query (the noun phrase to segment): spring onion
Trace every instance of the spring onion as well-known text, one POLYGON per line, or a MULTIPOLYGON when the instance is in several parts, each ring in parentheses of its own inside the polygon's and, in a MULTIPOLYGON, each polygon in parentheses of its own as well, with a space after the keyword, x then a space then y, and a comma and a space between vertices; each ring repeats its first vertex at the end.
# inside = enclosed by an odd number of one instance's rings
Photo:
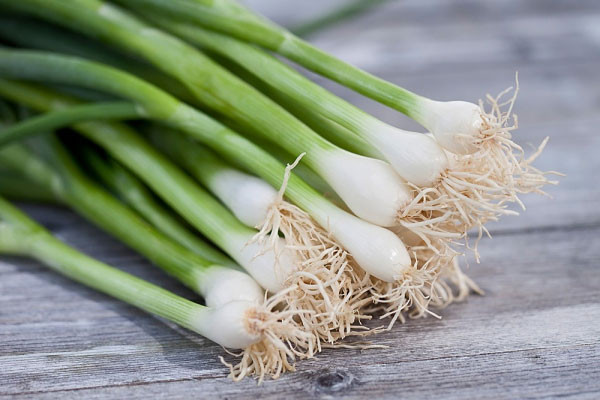
POLYGON ((67 3, 55 0, 24 0, 11 6, 59 23, 100 38, 129 51, 136 53, 181 82, 205 105, 242 123, 255 126, 267 139, 277 142, 295 155, 306 151, 304 161, 330 185, 356 215, 367 221, 382 226, 394 226, 397 222, 398 216, 412 201, 412 190, 394 171, 387 163, 348 152, 327 141, 268 98, 212 61, 187 43, 150 26, 124 10, 110 4, 94 0, 82 0, 67 3))
POLYGON ((508 201, 517 201, 516 192, 525 193, 538 190, 545 184, 552 183, 530 165, 533 159, 521 160, 498 172, 494 171, 494 163, 476 156, 447 155, 442 147, 430 136, 398 129, 375 118, 317 85, 282 62, 258 48, 228 36, 157 14, 150 9, 140 12, 160 26, 205 49, 237 64, 261 82, 261 90, 265 91, 320 133, 348 149, 388 161, 399 175, 418 188, 420 202, 413 202, 413 211, 405 210, 401 219, 401 225, 416 232, 430 244, 432 237, 438 239, 455 240, 474 227, 481 228, 486 221, 515 212, 504 207, 508 201), (436 210, 438 215, 433 218, 423 210, 436 210))
POLYGON ((259 286, 244 273, 220 266, 195 254, 169 239, 152 227, 134 212, 126 207, 88 178, 79 170, 56 139, 47 136, 37 142, 38 146, 43 143, 46 148, 45 155, 52 158, 52 166, 38 158, 22 146, 12 145, 0 150, 0 162, 20 171, 29 179, 52 193, 79 213, 145 256, 150 260, 193 290, 205 296, 206 304, 221 304, 219 297, 224 295, 217 290, 213 295, 211 281, 219 281, 237 288, 228 296, 240 296, 231 300, 261 302, 264 296, 259 286))
POLYGON ((86 163, 107 187, 122 199, 159 230, 172 239, 202 257, 217 264, 229 266, 235 266, 232 260, 203 240, 190 230, 162 205, 158 203, 153 194, 131 173, 111 158, 107 157, 103 159, 98 153, 87 146, 78 145, 78 152, 82 152, 86 163))
MULTIPOLYGON (((12 50, 0 50, 0 74, 17 78, 53 81, 60 83, 68 83, 100 89, 135 100, 148 116, 182 130, 226 156, 241 162, 274 186, 281 186, 286 169, 266 153, 215 121, 154 87, 127 74, 99 64, 68 57, 35 52, 12 50), (30 65, 27 69, 20 68, 21 65, 30 65)), ((411 270, 410 260, 404 245, 393 233, 362 221, 339 209, 316 193, 309 187, 292 175, 289 180, 286 193, 298 205, 308 211, 311 216, 331 233, 353 257, 365 271, 385 281, 392 282, 411 270)), ((237 255, 229 254, 239 262, 239 250, 248 240, 225 240, 221 237, 215 239, 223 250, 229 249, 237 255), (240 246, 231 250, 232 243, 236 243, 240 246)), ((23 94, 3 89, 3 96, 20 96, 18 100, 27 103, 35 100, 24 98, 23 94)), ((194 210, 178 211, 189 218, 194 210)), ((364 202, 368 202, 368 196, 360 194, 364 202)), ((48 109, 53 104, 46 104, 43 108, 48 109)), ((108 137, 106 133, 97 136, 108 137)))
POLYGON ((279 337, 297 337, 300 343, 307 335, 293 326, 292 322, 295 314, 273 314, 271 310, 276 304, 259 305, 246 301, 233 301, 217 306, 203 306, 187 300, 157 286, 95 260, 60 241, 4 199, 0 198, 0 253, 33 257, 50 268, 78 282, 116 298, 150 313, 155 314, 195 332, 225 347, 244 350, 243 360, 237 367, 231 367, 231 378, 238 380, 249 374, 256 374, 262 380, 267 372, 274 371, 275 378, 284 370, 293 369, 288 360, 294 358, 294 352, 287 349, 279 337), (252 362, 255 355, 260 355, 264 360, 264 364, 252 362))
MULTIPOLYGON (((519 86, 506 101, 509 90, 488 99, 489 106, 458 101, 437 102, 418 95, 344 63, 230 0, 20 0, 0 0, 0 41, 44 52, 0 47, 0 96, 15 103, 19 118, 14 117, 13 105, 0 99, 0 184, 19 178, 82 214, 206 298, 206 314, 225 313, 235 329, 217 340, 243 350, 239 364, 226 364, 235 380, 253 372, 261 378, 293 369, 291 361, 318 353, 324 341, 334 345, 346 336, 377 333, 362 326, 361 321, 377 315, 389 319, 389 326, 408 317, 438 316, 436 310, 481 289, 461 271, 458 261, 462 241, 479 256, 467 233, 477 228, 477 241, 486 231, 485 223, 516 212, 509 208, 522 193, 539 192, 553 180, 532 165, 545 146, 547 138, 529 158, 511 137, 518 124, 513 108, 519 86), (268 52, 271 50, 405 113, 426 128, 426 133, 409 132, 385 123, 322 88, 268 52), (226 255, 202 241, 199 232, 226 255), (327 200, 329 190, 338 198, 327 200), (51 132, 61 128, 60 138, 51 132)), ((41 254, 33 243, 48 241, 8 203, 0 199, 0 251, 33 256, 57 268, 65 263, 85 283, 90 283, 70 260, 68 250, 55 244, 41 254)), ((189 318, 173 313, 172 320, 190 328, 189 318)), ((0 192, 13 196, 20 193, 7 185, 0 192)))
MULTIPOLYGON (((225 220, 228 225, 218 219, 223 215, 231 215, 211 198, 210 203, 205 200, 206 194, 182 173, 126 126, 114 124, 87 123, 76 126, 79 131, 108 150, 114 157, 133 171, 160 196, 183 216, 250 272, 262 286, 275 292, 284 288, 287 281, 294 290, 289 291, 286 300, 295 309, 301 310, 318 307, 320 311, 310 315, 302 315, 307 319, 306 324, 314 325, 322 339, 332 342, 337 334, 344 335, 357 328, 352 325, 357 319, 366 318, 357 311, 365 301, 360 295, 366 291, 361 270, 357 268, 350 268, 346 259, 348 254, 339 247, 331 247, 332 240, 326 234, 322 234, 323 240, 305 251, 292 251, 278 242, 284 240, 272 235, 268 247, 282 253, 286 251, 290 256, 303 258, 300 271, 291 279, 292 273, 281 268, 282 260, 267 262, 273 251, 266 253, 260 249, 265 247, 264 241, 252 240, 257 232, 245 227, 231 216, 225 220), (318 251, 320 257, 305 257, 318 251), (207 219, 215 222, 205 228, 207 219), (250 232, 242 237, 240 232, 250 232), (219 230, 215 234, 215 225, 219 230), (257 268, 257 261, 262 262, 257 268), (204 205, 200 210, 198 204, 204 205)), ((46 109, 75 102, 64 96, 58 96, 46 91, 14 82, 0 81, 0 92, 5 96, 38 109, 46 109)), ((369 225, 330 205, 325 199, 321 201, 345 218, 367 227, 376 234, 381 232, 394 243, 400 242, 391 232, 378 227, 369 225)), ((259 160, 246 151, 237 151, 253 162, 259 160)), ((355 243, 360 243, 368 252, 378 249, 365 246, 365 241, 354 238, 355 243)), ((302 226, 310 225, 306 215, 300 213, 302 226)), ((305 231, 304 237, 312 237, 315 231, 305 231)), ((221 134, 228 132, 223 126, 221 134)), ((373 243, 381 247, 386 243, 373 243)), ((321 208, 320 213, 328 211, 321 208)), ((203 125, 192 125, 197 128, 203 125)))

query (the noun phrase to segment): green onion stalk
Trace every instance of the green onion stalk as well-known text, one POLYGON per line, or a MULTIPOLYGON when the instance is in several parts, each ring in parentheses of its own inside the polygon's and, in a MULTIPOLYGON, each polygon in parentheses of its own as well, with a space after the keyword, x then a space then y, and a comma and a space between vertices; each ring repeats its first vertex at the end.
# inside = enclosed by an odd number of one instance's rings
MULTIPOLYGON (((274 293, 287 288, 286 302, 295 310, 315 310, 310 314, 301 314, 308 329, 313 328, 321 339, 331 342, 361 328, 353 322, 369 317, 360 313, 361 306, 370 301, 366 294, 370 288, 369 279, 361 268, 351 268, 348 253, 338 245, 327 247, 323 244, 333 242, 326 233, 322 233, 323 242, 311 244, 320 251, 319 259, 308 258, 313 250, 289 245, 289 238, 279 239, 276 231, 271 234, 268 242, 252 240, 259 232, 243 225, 228 211, 199 187, 185 174, 125 125, 94 122, 74 125, 76 129, 104 148, 116 159, 135 173, 167 203, 189 222, 239 263, 264 287, 274 293), (291 266, 289 271, 281 267, 282 261, 291 266)), ((34 62, 29 58, 27 62, 40 68, 34 75, 23 74, 19 67, 9 74, 32 78, 40 72, 45 76, 41 80, 56 80, 61 75, 67 81, 78 75, 81 82, 90 82, 121 93, 130 93, 146 104, 149 116, 176 126, 230 157, 236 158, 270 178, 272 184, 281 184, 286 169, 266 153, 221 125, 146 83, 121 72, 84 61, 62 57, 45 55, 34 62), (107 72, 112 71, 110 76, 85 77, 85 69, 74 75, 72 68, 63 64, 58 68, 49 68, 48 59, 72 61, 107 72), (190 118, 180 119, 174 111, 186 109, 190 118), (118 76, 129 78, 120 82, 118 76), (132 86, 127 80, 138 83, 132 86), (70 69, 71 74, 61 74, 70 69)), ((346 229, 340 230, 351 239, 350 244, 358 243, 363 259, 374 263, 384 259, 381 254, 388 254, 387 264, 394 268, 402 268, 394 262, 400 255, 394 246, 401 245, 400 250, 406 252, 400 241, 389 231, 362 221, 334 206, 297 178, 292 177, 288 189, 308 208, 318 213, 326 220, 332 216, 338 218, 337 229, 357 227, 362 237, 352 236, 346 229), (389 241, 372 241, 374 235, 389 241)), ((1 80, 0 91, 3 96, 36 109, 46 111, 68 104, 79 104, 72 99, 28 85, 1 80)), ((391 273, 379 264, 373 264, 387 274, 391 273)), ((309 220, 306 214, 300 214, 304 220, 309 220)), ((10 70, 0 67, 2 74, 10 70)), ((32 56, 37 53, 18 54, 32 56)), ((0 59, 8 61, 7 56, 0 59)))
POLYGON ((199 101, 206 106, 243 124, 253 126, 267 139, 278 143, 288 151, 296 155, 306 152, 303 161, 322 177, 336 192, 356 215, 369 222, 386 227, 398 225, 399 220, 427 225, 427 221, 421 216, 424 208, 414 207, 415 201, 412 188, 386 162, 362 156, 343 150, 320 136, 276 103, 214 62, 195 48, 181 40, 149 25, 125 10, 114 5, 96 0, 80 0, 67 2, 55 0, 24 0, 17 3, 1 0, 0 3, 77 30, 138 55, 185 85, 199 101))
MULTIPOLYGON (((423 297, 422 292, 435 281, 436 269, 415 269, 403 244, 392 232, 361 220, 336 207, 290 173, 286 191, 287 197, 305 210, 322 226, 329 228, 321 237, 333 237, 342 245, 322 252, 325 262, 311 263, 302 267, 316 269, 310 276, 310 284, 303 282, 301 287, 314 292, 310 297, 323 296, 323 282, 327 283, 325 292, 335 290, 329 301, 314 302, 328 311, 315 314, 331 320, 326 325, 318 322, 317 326, 333 326, 342 333, 352 329, 351 322, 361 316, 357 310, 361 293, 369 289, 359 268, 349 268, 343 246, 366 272, 387 283, 386 289, 390 295, 383 300, 398 301, 398 313, 410 305, 426 309, 426 300, 412 301, 413 297, 423 297), (321 273, 327 278, 314 283, 321 273), (337 325, 340 319, 344 321, 342 330, 337 325), (341 299, 342 307, 332 307, 341 299), (335 275, 333 281, 329 274, 333 271, 335 275)), ((222 125, 148 84, 120 71, 94 63, 73 58, 42 53, 4 50, 0 62, 0 74, 17 78, 75 84, 104 91, 135 100, 151 119, 164 122, 183 131, 206 144, 225 157, 240 163, 275 187, 281 187, 287 170, 268 154, 222 125), (20 65, 30 65, 26 70, 20 65)), ((218 232, 211 237, 206 232, 205 219, 216 213, 192 207, 197 197, 205 195, 191 193, 187 186, 193 186, 193 182, 179 186, 180 181, 188 179, 185 175, 164 176, 167 170, 163 167, 156 171, 163 159, 143 161, 149 164, 144 167, 140 158, 152 153, 152 148, 141 151, 146 145, 135 138, 135 133, 125 134, 121 128, 108 134, 105 123, 93 136, 94 142, 102 141, 102 146, 112 149, 113 156, 133 170, 152 188, 163 195, 163 199, 244 267, 254 261, 256 252, 244 245, 251 239, 246 235, 237 241, 218 232), (129 150, 122 142, 125 136, 132 137, 129 150)), ((42 110, 52 109, 56 97, 5 80, 1 85, 4 96, 42 110)), ((248 271, 264 286, 265 276, 257 278, 256 273, 265 273, 267 267, 248 271)), ((272 224, 290 219, 280 217, 281 213, 274 213, 274 221, 265 221, 272 224)), ((316 229, 299 237, 311 237, 317 233, 316 229)), ((214 226, 222 228, 223 222, 208 225, 210 231, 214 226)), ((267 275, 272 279, 275 274, 271 273, 267 275)))
MULTIPOLYGON (((221 160, 207 148, 174 131, 166 133, 167 128, 155 126, 149 132, 155 145, 165 152, 212 192, 243 222, 249 226, 254 226, 256 221, 264 220, 264 216, 269 213, 269 204, 281 195, 262 180, 238 170, 221 160), (239 202, 239 197, 253 200, 244 202, 239 202)), ((467 276, 461 270, 457 257, 437 254, 433 249, 416 238, 409 248, 413 262, 420 268, 428 268, 435 265, 441 277, 430 286, 423 289, 429 302, 429 306, 441 309, 456 301, 462 301, 471 291, 482 294, 482 290, 467 276)), ((384 308, 384 317, 392 315, 391 327, 397 318, 404 318, 399 311, 399 301, 389 302, 380 294, 387 293, 391 290, 384 281, 375 281, 372 295, 387 304, 384 308)), ((424 308, 417 307, 408 315, 414 318, 427 314, 424 308)))
POLYGON ((133 174, 110 157, 103 157, 88 146, 79 145, 76 150, 83 154, 84 162, 103 183, 114 193, 160 231, 189 250, 217 264, 240 268, 231 259, 200 238, 186 226, 162 204, 161 205, 148 188, 133 174))
POLYGON ((0 196, 0 253, 31 257, 45 264, 53 270, 87 286, 191 330, 225 347, 236 349, 244 349, 244 358, 236 373, 232 372, 231 377, 235 380, 241 379, 248 374, 255 373, 262 380, 268 371, 274 371, 275 378, 283 369, 292 369, 285 356, 280 355, 286 352, 285 344, 276 338, 283 332, 301 338, 306 334, 294 326, 292 314, 273 314, 266 306, 243 300, 234 300, 215 305, 203 306, 185 299, 157 286, 100 262, 63 243, 0 196), (264 365, 253 361, 257 355, 265 360, 264 365))
POLYGON ((17 171, 10 169, 0 169, 0 195, 10 200, 59 205, 60 201, 50 192, 39 187, 39 186, 25 178, 17 171))
POLYGON ((472 154, 489 146, 490 139, 499 139, 497 146, 507 145, 513 149, 514 143, 508 143, 510 133, 517 125, 510 126, 514 97, 504 104, 497 98, 488 98, 492 107, 491 112, 486 112, 481 105, 460 101, 439 102, 423 97, 351 65, 319 49, 265 18, 255 14, 234 0, 211 1, 205 0, 175 0, 167 2, 159 0, 117 0, 135 11, 150 10, 190 23, 195 23, 216 31, 221 32, 247 42, 253 43, 275 52, 313 71, 401 112, 417 121, 433 134, 443 147, 456 154, 472 154), (504 112, 499 109, 503 106, 507 106, 504 112))
POLYGON ((406 236, 416 234, 434 250, 444 248, 463 236, 472 228, 478 228, 481 235, 485 223, 502 215, 517 214, 505 206, 510 202, 519 201, 517 194, 540 190, 543 185, 551 182, 544 178, 543 173, 530 166, 534 159, 520 159, 520 168, 502 169, 486 157, 475 157, 471 155, 448 154, 430 135, 398 129, 383 122, 336 96, 261 49, 229 36, 158 14, 150 8, 139 12, 164 29, 168 30, 190 42, 233 63, 260 81, 260 87, 318 132, 347 149, 389 162, 400 175, 420 193, 415 196, 422 197, 422 201, 415 205, 432 212, 420 214, 423 220, 410 223, 403 221, 397 230, 406 242, 412 240, 406 236), (421 225, 425 221, 429 223, 425 226, 421 225))
POLYGON ((110 48, 98 42, 65 29, 48 23, 44 21, 27 17, 22 15, 6 13, 5 15, 0 15, 0 37, 8 43, 25 48, 44 50, 59 53, 77 56, 96 61, 127 71, 170 92, 178 98, 188 103, 194 102, 194 97, 179 81, 163 73, 142 61, 117 52, 110 48))

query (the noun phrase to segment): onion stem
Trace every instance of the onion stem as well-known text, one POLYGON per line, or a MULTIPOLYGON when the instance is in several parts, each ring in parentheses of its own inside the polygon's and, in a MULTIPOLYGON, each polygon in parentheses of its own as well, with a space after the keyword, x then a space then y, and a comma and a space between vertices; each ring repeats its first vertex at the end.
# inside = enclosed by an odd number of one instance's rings
POLYGON ((165 206, 159 203, 155 197, 143 183, 134 175, 110 157, 103 158, 95 151, 86 146, 81 149, 79 145, 78 151, 82 151, 86 163, 100 179, 106 185, 116 194, 159 230, 176 242, 209 261, 221 265, 239 267, 229 258, 192 232, 174 215, 167 210, 165 206))
MULTIPOLYGON (((239 162, 275 187, 281 187, 286 169, 267 153, 207 116, 184 104, 155 87, 118 70, 87 61, 37 52, 0 50, 0 75, 23 79, 46 80, 62 83, 77 84, 119 95, 135 101, 147 112, 150 118, 164 122, 187 133, 198 140, 210 146, 226 158, 239 162), (19 68, 24 64, 31 64, 29 69, 19 68), (77 74, 67 73, 75 70, 77 74)), ((389 231, 367 223, 337 208, 292 174, 287 185, 287 195, 297 205, 308 212, 321 226, 326 228, 352 255, 361 267, 381 279, 392 281, 411 265, 409 257, 402 242, 389 231)), ((115 147, 114 152, 122 155, 118 158, 123 163, 130 163, 129 168, 141 170, 139 174, 146 174, 146 183, 150 186, 159 184, 157 177, 167 173, 164 168, 156 170, 156 166, 167 161, 148 160, 147 170, 141 164, 141 160, 132 159, 156 152, 138 139, 131 139, 131 149, 125 150, 124 137, 136 134, 125 134, 121 128, 109 134, 104 124, 94 135, 93 141, 102 141, 105 148, 115 147)), ((188 188, 194 186, 187 177, 171 177, 159 181, 171 186, 161 188, 167 194, 165 200, 193 224, 205 225, 204 219, 216 213, 229 213, 211 199, 215 212, 202 209, 202 220, 194 220, 200 211, 184 199, 201 195, 191 194, 188 188), (175 182, 186 180, 185 191, 175 182)), ((54 95, 37 93, 34 98, 25 95, 30 89, 14 90, 15 83, 0 82, 1 90, 4 96, 18 100, 35 108, 47 110, 52 107, 54 95)), ((223 223, 215 220, 202 228, 196 227, 208 236, 207 229, 213 231, 215 242, 241 264, 238 252, 239 248, 232 250, 231 235, 227 241, 222 233, 223 223)), ((249 228, 237 226, 242 235, 249 228)), ((361 199, 363 203, 372 207, 368 198, 361 199)), ((335 160, 330 158, 328 162, 335 164, 335 160)), ((239 224, 236 220, 230 224, 239 224)), ((237 245, 244 245, 238 240, 237 245)), ((349 174, 355 171, 344 171, 349 174)))
MULTIPOLYGON (((5 200, 0 197, 0 253, 30 256, 42 262, 52 269, 78 282, 102 292, 148 312, 162 317, 200 334, 205 333, 201 318, 209 309, 178 296, 157 286, 100 262, 81 253, 57 239, 47 231, 5 200)), ((212 340, 219 341, 216 336, 212 340)))
POLYGON ((115 102, 84 104, 56 111, 49 115, 32 117, 26 120, 3 129, 0 136, 0 147, 6 144, 20 139, 33 133, 39 133, 71 125, 80 121, 86 121, 100 119, 114 120, 133 119, 139 118, 143 115, 134 103, 119 101, 115 102))
MULTIPOLYGON (((48 134, 36 141, 36 147, 50 160, 50 165, 37 157, 20 145, 12 145, 0 150, 0 161, 22 171, 26 176, 48 190, 79 213, 141 254, 187 286, 204 296, 214 297, 206 283, 216 274, 223 274, 225 268, 195 254, 173 241, 151 226, 132 210, 125 206, 83 174, 56 138, 48 134), (41 170, 47 171, 44 175, 37 174, 41 170)), ((240 285, 244 284, 244 290, 238 290, 230 294, 242 297, 234 300, 262 301, 263 294, 258 285, 248 277, 244 277, 241 272, 237 272, 240 285)))
POLYGON ((187 86, 197 99, 206 106, 241 123, 254 126, 267 139, 278 143, 296 156, 306 151, 304 161, 332 187, 356 215, 369 222, 383 226, 394 226, 398 212, 411 201, 411 190, 397 175, 387 163, 345 151, 319 135, 267 97, 214 62, 198 50, 177 38, 148 25, 125 10, 108 3, 92 0, 82 0, 72 3, 54 0, 24 0, 11 6, 70 27, 96 37, 100 37, 110 43, 140 56, 187 86), (372 194, 367 202, 359 194, 362 190, 372 194))

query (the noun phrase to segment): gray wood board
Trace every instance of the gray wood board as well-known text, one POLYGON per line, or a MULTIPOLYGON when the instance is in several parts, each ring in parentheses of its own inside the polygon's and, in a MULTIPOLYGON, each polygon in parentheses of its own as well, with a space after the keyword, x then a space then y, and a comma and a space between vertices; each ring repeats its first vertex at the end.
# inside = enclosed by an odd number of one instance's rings
MULTIPOLYGON (((316 359, 297 363, 298 371, 258 387, 250 378, 234 385, 217 359, 224 351, 210 342, 72 282, 31 261, 4 257, 0 259, 0 396, 23 398, 182 398, 198 397, 381 398, 599 398, 600 392, 600 192, 596 170, 600 169, 598 125, 600 121, 600 4, 596 1, 543 1, 395 0, 367 15, 315 35, 311 39, 320 46, 387 79, 434 98, 476 100, 487 92, 495 93, 512 84, 516 69, 520 72, 521 92, 516 108, 521 126, 515 137, 520 144, 537 143, 549 134, 551 141, 538 166, 567 173, 559 186, 548 189, 555 199, 526 196, 527 211, 517 218, 507 218, 491 226, 495 239, 481 242, 482 264, 471 263, 469 273, 486 291, 485 297, 474 296, 441 312, 443 319, 411 320, 378 337, 378 342, 391 346, 385 350, 326 350, 316 359)), ((69 243, 98 258, 195 300, 193 295, 132 252, 64 209, 29 205, 24 209, 69 243)), ((291 0, 248 0, 265 14, 285 23, 297 23, 341 1, 307 1, 290 6, 291 0)), ((380 118, 406 128, 419 129, 400 114, 318 77, 318 81, 380 118)))
MULTIPOLYGON (((561 231, 507 235, 481 242, 481 251, 486 256, 482 265, 472 265, 469 272, 488 293, 484 297, 474 296, 441 312, 443 319, 412 320, 378 337, 377 342, 391 346, 383 351, 327 350, 316 359, 298 363, 298 372, 258 387, 251 379, 235 384, 228 382, 225 371, 216 358, 222 352, 218 346, 175 329, 126 305, 69 281, 32 262, 2 263, 0 269, 3 278, 0 299, 3 305, 0 338, 0 364, 2 368, 2 394, 90 397, 94 394, 118 397, 217 395, 225 397, 241 393, 303 396, 337 391, 346 397, 422 394, 456 397, 481 397, 544 396, 598 390, 599 369, 592 366, 600 362, 600 306, 598 263, 599 229, 581 229, 561 231)), ((152 281, 160 281, 171 289, 186 294, 155 269, 94 229, 71 222, 60 230, 62 238, 72 243, 83 242, 81 233, 98 238, 93 246, 82 246, 91 254, 152 281)))

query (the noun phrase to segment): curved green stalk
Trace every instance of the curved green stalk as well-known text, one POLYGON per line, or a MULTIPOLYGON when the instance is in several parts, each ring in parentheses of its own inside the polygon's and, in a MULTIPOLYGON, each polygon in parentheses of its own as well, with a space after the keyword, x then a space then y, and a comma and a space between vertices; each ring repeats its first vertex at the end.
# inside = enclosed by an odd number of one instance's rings
MULTIPOLYGON (((118 70, 83 60, 37 52, 0 50, 0 76, 59 83, 77 84, 85 87, 104 91, 124 97, 137 102, 139 106, 146 110, 149 118, 166 123, 185 132, 196 139, 204 143, 229 159, 242 164, 246 169, 255 173, 275 187, 281 187, 286 168, 265 151, 209 117, 185 105, 174 98, 145 82, 118 70), (26 69, 20 68, 23 65, 31 65, 26 69)), ((10 81, 0 80, 0 91, 3 96, 28 105, 39 110, 52 110, 61 105, 55 101, 59 98, 62 104, 80 104, 67 96, 58 96, 53 92, 10 81)), ((306 211, 320 205, 327 207, 332 205, 309 186, 292 174, 288 183, 286 194, 291 200, 306 211)), ((136 134, 121 124, 85 123, 86 130, 93 126, 95 141, 102 140, 108 145, 118 143, 120 138, 125 137, 122 131, 130 131, 133 138, 136 134), (114 139, 110 138, 106 130, 110 130, 114 139)), ((177 211, 198 228, 206 223, 201 219, 191 222, 198 210, 189 203, 177 211)), ((217 219, 205 226, 215 234, 214 241, 226 235, 223 229, 223 223, 217 219)), ((207 215, 222 214, 221 206, 215 202, 215 212, 208 210, 202 214, 207 215)), ((140 139, 131 139, 134 153, 130 155, 123 151, 123 159, 130 160, 135 154, 135 143, 140 139)), ((146 172, 149 181, 156 182, 152 177, 156 164, 152 163, 146 172)), ((189 186, 188 178, 184 176, 175 180, 184 182, 181 187, 189 186)), ((234 231, 239 223, 235 220, 227 222, 234 231)), ((170 187, 165 189, 179 192, 182 190, 170 187)), ((240 226, 239 230, 246 233, 248 228, 240 226)), ((165 171, 161 169, 154 175, 162 175, 165 171)), ((203 191, 201 198, 211 197, 203 191)), ((187 194, 182 192, 182 197, 186 198, 187 194)), ((179 196, 173 195, 171 201, 179 196)), ((204 200, 200 200, 200 204, 205 204, 204 200)), ((214 202, 212 198, 206 202, 214 202)))
MULTIPOLYGON (((316 131, 333 142, 355 153, 379 158, 380 154, 369 142, 365 134, 383 124, 375 118, 323 88, 265 51, 234 38, 160 15, 150 11, 141 11, 142 14, 163 28, 233 63, 252 77, 250 82, 279 103, 316 131)), ((245 81, 249 81, 248 77, 244 76, 245 81)), ((237 68, 236 75, 240 75, 237 68)))
POLYGON ((111 120, 133 119, 142 117, 143 113, 134 103, 119 101, 117 102, 112 102, 88 104, 84 104, 55 111, 46 115, 36 116, 4 128, 0 132, 0 147, 14 141, 16 141, 26 136, 60 128, 82 121, 95 120, 111 120))
POLYGON ((178 296, 157 286, 100 262, 76 250, 57 239, 46 230, 0 196, 0 252, 6 254, 12 254, 32 257, 45 264, 50 268, 78 282, 153 314, 157 315, 201 334, 203 330, 198 326, 200 313, 207 308, 178 296))
MULTIPOLYGON (((175 37, 153 28, 124 10, 97 0, 79 0, 67 3, 57 0, 22 0, 17 4, 12 5, 28 12, 98 37, 115 45, 136 53, 181 82, 205 105, 244 124, 256 126, 262 134, 270 140, 278 142, 289 151, 296 154, 307 152, 304 161, 323 176, 322 160, 326 151, 342 150, 313 131, 276 103, 214 62, 195 48, 175 37)), ((0 0, 0 4, 7 0, 0 0)))
MULTIPOLYGON (((235 160, 276 188, 280 188, 286 175, 286 168, 266 152, 214 120, 145 82, 121 71, 84 60, 35 52, 0 50, 0 76, 74 84, 109 92, 133 100, 148 113, 148 118, 165 123, 184 132, 207 145, 229 160, 235 160), (19 67, 29 65, 26 69, 19 67)), ((248 252, 240 254, 240 240, 246 243, 255 231, 244 226, 221 205, 154 149, 138 137, 121 124, 87 123, 97 128, 89 137, 109 150, 114 157, 134 171, 158 194, 194 226, 241 264, 252 264, 254 259, 247 261, 248 252), (203 210, 198 210, 197 204, 203 204, 203 210), (237 233, 237 243, 232 239, 237 233)), ((403 269, 410 268, 410 258, 402 241, 390 231, 362 220, 338 208, 292 173, 287 182, 286 197, 314 218, 317 223, 328 230, 353 256, 359 265, 372 271, 374 275, 388 281, 394 281, 403 269), (334 217, 338 223, 331 222, 334 217)), ((4 96, 43 110, 56 108, 56 96, 48 91, 39 92, 30 86, 25 87, 14 82, 0 81, 0 91, 4 96)), ((273 288, 280 283, 270 282, 273 288)))
POLYGON ((0 170, 0 195, 12 200, 43 203, 50 204, 61 204, 61 202, 48 190, 32 182, 24 177, 19 173, 11 171, 6 171, 0 170))
POLYGON ((311 70, 405 114, 420 123, 426 125, 418 105, 424 98, 399 86, 384 80, 349 64, 319 49, 272 22, 255 14, 234 0, 213 1, 209 0, 118 0, 134 10, 149 9, 168 14, 182 20, 194 22, 215 30, 264 47, 281 55, 311 70))
POLYGON ((12 145, 0 150, 0 161, 22 172, 28 178, 52 193, 79 213, 141 254, 192 289, 199 292, 205 274, 215 263, 195 254, 165 236, 85 176, 78 168, 65 150, 52 135, 48 134, 35 143, 49 161, 50 165, 37 157, 20 145, 12 145), (46 171, 42 175, 38 171, 46 171))
POLYGON ((177 80, 146 63, 122 54, 119 54, 95 41, 40 20, 35 20, 22 16, 10 15, 0 15, 0 37, 12 43, 25 48, 37 49, 77 56, 110 65, 129 72, 173 94, 178 98, 189 103, 194 102, 194 96, 177 80))
POLYGON ((83 149, 79 146, 78 151, 82 152, 86 162, 94 172, 107 186, 160 231, 185 247, 211 262, 239 268, 234 262, 188 229, 178 219, 156 200, 151 192, 131 173, 111 158, 104 159, 96 152, 87 147, 83 149))

